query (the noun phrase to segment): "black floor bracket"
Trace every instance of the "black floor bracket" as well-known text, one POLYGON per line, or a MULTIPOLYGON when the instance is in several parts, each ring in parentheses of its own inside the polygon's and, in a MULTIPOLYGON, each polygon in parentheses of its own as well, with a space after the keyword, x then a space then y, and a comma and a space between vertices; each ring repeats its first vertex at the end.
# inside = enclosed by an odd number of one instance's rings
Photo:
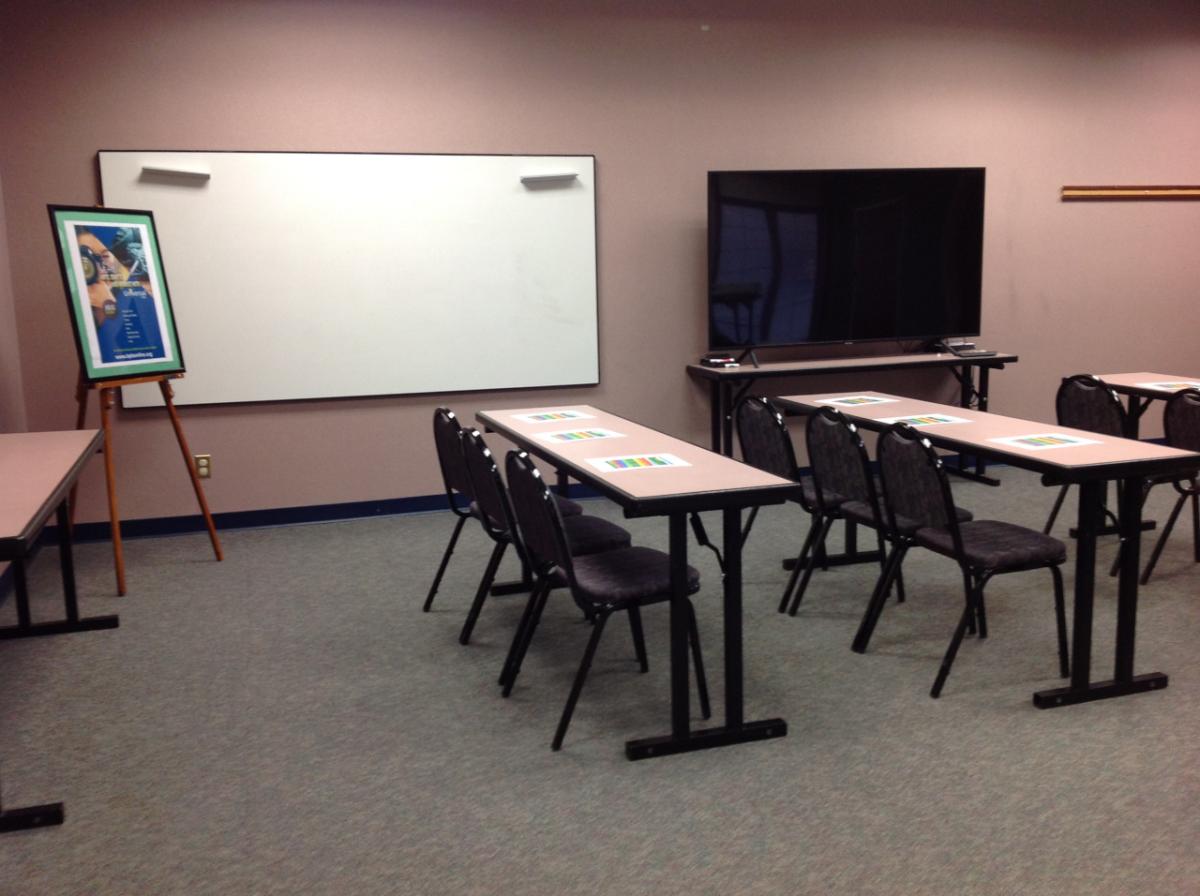
POLYGON ((770 739, 787 736, 787 723, 782 719, 776 718, 746 723, 736 728, 721 727, 692 731, 686 738, 678 739, 669 735, 632 740, 626 743, 626 755, 629 760, 639 760, 736 744, 770 739))

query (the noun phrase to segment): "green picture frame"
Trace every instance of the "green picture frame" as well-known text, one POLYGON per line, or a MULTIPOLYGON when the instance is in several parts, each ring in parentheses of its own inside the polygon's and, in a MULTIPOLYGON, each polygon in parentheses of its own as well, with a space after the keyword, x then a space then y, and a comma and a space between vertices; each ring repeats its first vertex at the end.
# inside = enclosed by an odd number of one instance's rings
POLYGON ((82 376, 89 383, 162 375, 175 376, 185 373, 185 368, 152 211, 48 205, 82 376))

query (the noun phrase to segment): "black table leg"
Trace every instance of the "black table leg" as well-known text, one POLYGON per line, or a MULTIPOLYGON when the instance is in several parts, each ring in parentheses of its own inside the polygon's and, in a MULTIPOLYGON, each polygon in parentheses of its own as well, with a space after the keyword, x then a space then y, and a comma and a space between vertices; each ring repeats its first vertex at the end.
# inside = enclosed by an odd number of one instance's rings
MULTIPOLYGON (((988 410, 989 376, 989 368, 985 366, 979 366, 979 385, 977 390, 978 400, 978 410, 985 412, 988 410)), ((975 462, 975 471, 978 476, 984 476, 986 473, 986 459, 977 456, 975 462)))
POLYGON ((723 606, 725 669, 726 728, 732 730, 742 729, 744 721, 743 609, 742 604, 742 540, 740 536, 740 512, 737 508, 724 510, 723 545, 725 590, 723 606))
POLYGON ((8 639, 117 628, 119 624, 119 616, 110 615, 80 618, 79 613, 70 534, 68 502, 64 500, 57 509, 57 524, 66 619, 37 623, 33 623, 30 612, 25 567, 25 557, 12 560, 18 619, 17 625, 0 628, 0 639, 8 639))
POLYGON ((684 606, 687 596, 687 553, 688 541, 686 515, 678 513, 669 516, 669 545, 671 590, 670 613, 671 728, 673 741, 686 742, 690 734, 689 709, 689 668, 688 615, 684 606))
POLYGON ((724 414, 722 405, 723 401, 723 388, 718 381, 714 380, 710 384, 710 422, 711 450, 717 453, 722 453, 722 422, 724 414))
MULTIPOLYGON (((34 624, 31 618, 24 556, 12 561, 19 624, 0 629, 0 638, 56 634, 118 627, 118 619, 116 615, 80 619, 72 551, 68 501, 64 500, 57 509, 57 522, 66 619, 47 623, 34 624)), ((65 815, 63 802, 4 810, 0 802, 0 833, 18 831, 63 824, 65 815)))
POLYGON ((56 518, 59 537, 59 547, 60 567, 64 593, 64 602, 68 622, 75 623, 79 621, 78 603, 73 558, 72 540, 70 534, 70 522, 67 501, 63 501, 57 509, 56 518))
POLYGON ((732 384, 722 384, 721 413, 722 441, 718 452, 729 457, 733 457, 733 423, 734 403, 732 391, 732 384))
POLYGON ((686 594, 686 554, 687 542, 686 515, 676 514, 670 516, 670 542, 672 563, 671 658, 672 735, 627 741, 626 757, 634 760, 786 736, 787 723, 779 718, 748 722, 744 722, 743 687, 741 562, 741 534, 740 509, 725 509, 723 513, 723 539, 725 563, 724 590, 726 722, 724 726, 691 731, 688 721, 688 662, 687 615, 680 598, 686 594))
POLYGON ((1139 436, 1141 418, 1152 402, 1150 398, 1142 399, 1135 395, 1129 395, 1124 422, 1124 434, 1126 438, 1137 440, 1139 436))
POLYGON ((1040 708, 1049 708, 1161 689, 1168 685, 1168 677, 1162 673, 1132 675, 1140 552, 1141 510, 1141 485, 1139 479, 1126 480, 1119 507, 1123 557, 1119 581, 1115 668, 1113 680, 1092 683, 1090 679, 1096 536, 1102 525, 1105 481, 1083 483, 1080 487, 1075 591, 1073 643, 1070 687, 1035 692, 1034 705, 1040 708))

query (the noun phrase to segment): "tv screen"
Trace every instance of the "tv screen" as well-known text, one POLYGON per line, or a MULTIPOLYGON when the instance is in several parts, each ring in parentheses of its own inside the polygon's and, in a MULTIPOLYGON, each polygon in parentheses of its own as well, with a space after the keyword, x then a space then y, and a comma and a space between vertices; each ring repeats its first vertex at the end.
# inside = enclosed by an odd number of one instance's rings
POLYGON ((708 172, 709 349, 722 349, 879 340, 928 340, 979 335, 980 321, 984 192, 984 168, 933 168, 925 169, 883 169, 708 172))

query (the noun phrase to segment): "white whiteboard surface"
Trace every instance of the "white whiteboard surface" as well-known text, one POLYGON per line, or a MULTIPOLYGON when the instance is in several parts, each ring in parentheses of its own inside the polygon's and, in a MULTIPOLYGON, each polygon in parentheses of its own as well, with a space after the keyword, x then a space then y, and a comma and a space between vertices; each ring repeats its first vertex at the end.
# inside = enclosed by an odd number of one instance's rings
MULTIPOLYGON (((598 382, 594 157, 299 153, 101 151, 98 158, 105 206, 153 211, 187 373, 173 385, 177 403, 245 402, 590 384, 598 382)), ((151 385, 123 388, 123 404, 134 407, 162 404, 158 388, 151 385)))

